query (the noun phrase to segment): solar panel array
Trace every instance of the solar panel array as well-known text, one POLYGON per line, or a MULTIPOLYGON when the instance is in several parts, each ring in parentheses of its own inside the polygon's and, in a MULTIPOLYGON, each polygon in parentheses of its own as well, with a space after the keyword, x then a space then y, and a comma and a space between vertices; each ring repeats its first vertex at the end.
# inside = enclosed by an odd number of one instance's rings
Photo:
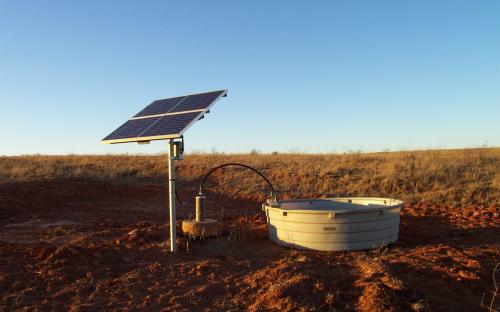
POLYGON ((227 94, 227 90, 216 91, 189 95, 159 100, 154 101, 102 140, 103 143, 114 143, 135 142, 175 138, 179 137, 196 121, 202 118, 203 116, 216 101, 227 94))

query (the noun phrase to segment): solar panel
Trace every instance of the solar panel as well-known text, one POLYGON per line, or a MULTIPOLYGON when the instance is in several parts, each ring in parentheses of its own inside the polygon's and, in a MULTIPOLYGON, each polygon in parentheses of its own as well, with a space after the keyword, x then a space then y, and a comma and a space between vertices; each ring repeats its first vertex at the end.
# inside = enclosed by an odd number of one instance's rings
POLYGON ((203 109, 207 108, 210 104, 216 100, 220 95, 226 91, 215 91, 213 92, 204 93, 200 94, 190 95, 182 101, 175 106, 170 112, 176 112, 203 109))
POLYGON ((216 91, 189 95, 158 100, 154 101, 102 140, 103 143, 114 143, 137 142, 155 140, 179 138, 196 121, 202 118, 203 116, 216 101, 227 94, 227 90, 216 91))
POLYGON ((119 139, 132 138, 136 137, 146 130, 157 121, 163 117, 150 117, 152 118, 135 119, 131 119, 126 122, 102 140, 104 141, 113 140, 119 139))
POLYGON ((203 115, 199 112, 192 113, 187 113, 172 115, 168 115, 161 117, 159 121, 154 124, 141 134, 140 137, 148 137, 162 135, 171 135, 181 133, 183 129, 187 127, 190 123, 196 121, 198 116, 203 115))
POLYGON ((186 97, 187 96, 183 96, 179 97, 176 97, 153 101, 152 103, 135 115, 134 116, 134 117, 138 117, 154 115, 167 113, 186 97))

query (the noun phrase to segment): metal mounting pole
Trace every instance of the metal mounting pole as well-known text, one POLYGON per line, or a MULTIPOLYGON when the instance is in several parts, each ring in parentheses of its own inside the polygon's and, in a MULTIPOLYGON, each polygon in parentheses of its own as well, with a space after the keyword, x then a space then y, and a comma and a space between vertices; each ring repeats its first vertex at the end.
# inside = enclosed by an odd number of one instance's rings
POLYGON ((169 147, 168 154, 168 159, 169 181, 169 201, 170 223, 170 242, 171 252, 177 252, 176 239, 176 219, 175 186, 175 176, 174 163, 175 157, 173 139, 168 140, 169 147))

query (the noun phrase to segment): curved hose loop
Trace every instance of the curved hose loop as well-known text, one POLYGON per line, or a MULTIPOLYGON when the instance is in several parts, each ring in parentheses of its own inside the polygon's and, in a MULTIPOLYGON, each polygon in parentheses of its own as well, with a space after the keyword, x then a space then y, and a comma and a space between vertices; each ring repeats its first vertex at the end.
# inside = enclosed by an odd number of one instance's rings
POLYGON ((271 189, 271 196, 273 196, 273 198, 277 203, 277 193, 271 182, 260 172, 254 168, 251 167, 247 165, 239 163, 226 163, 213 168, 206 174, 199 188, 199 196, 203 195, 203 187, 209 175, 211 174, 218 169, 229 166, 239 166, 252 170, 265 180, 270 187, 271 189))
POLYGON ((186 207, 184 203, 181 200, 178 194, 177 188, 175 191, 175 197, 178 204, 183 208, 185 208, 186 207))

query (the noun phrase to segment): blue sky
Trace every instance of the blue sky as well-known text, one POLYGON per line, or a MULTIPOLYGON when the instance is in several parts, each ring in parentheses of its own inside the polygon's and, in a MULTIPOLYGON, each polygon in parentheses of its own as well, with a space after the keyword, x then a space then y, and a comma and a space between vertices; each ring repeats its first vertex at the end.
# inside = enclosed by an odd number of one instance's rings
POLYGON ((35 153, 50 154, 77 153, 156 153, 166 150, 164 141, 140 146, 136 144, 102 145, 101 139, 154 99, 224 88, 229 89, 229 95, 216 104, 211 114, 188 130, 185 136, 187 152, 204 151, 246 152, 254 149, 264 152, 281 151, 332 152, 471 147, 500 145, 500 0, 485 1, 141 1, 0 1, 0 128, 4 134, 0 150, 3 155, 35 153))

